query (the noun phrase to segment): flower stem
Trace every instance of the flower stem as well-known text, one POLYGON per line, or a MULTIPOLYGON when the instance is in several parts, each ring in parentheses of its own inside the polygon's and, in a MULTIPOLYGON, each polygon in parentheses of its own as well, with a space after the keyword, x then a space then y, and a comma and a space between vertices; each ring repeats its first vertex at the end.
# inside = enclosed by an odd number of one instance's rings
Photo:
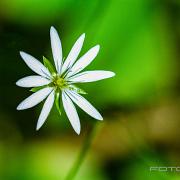
POLYGON ((78 156, 75 162, 69 172, 65 179, 66 180, 73 180, 75 177, 78 171, 86 156, 88 152, 88 150, 89 150, 93 140, 96 133, 97 128, 96 123, 95 123, 91 129, 90 132, 88 132, 84 140, 84 142, 79 155, 78 156))

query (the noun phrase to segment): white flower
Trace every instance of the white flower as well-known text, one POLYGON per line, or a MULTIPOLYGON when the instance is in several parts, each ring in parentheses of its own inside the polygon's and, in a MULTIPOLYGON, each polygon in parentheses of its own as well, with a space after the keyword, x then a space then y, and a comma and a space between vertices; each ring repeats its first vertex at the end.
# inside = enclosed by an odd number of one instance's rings
POLYGON ((76 83, 80 83, 91 82, 100 80, 111 77, 115 75, 113 72, 107 71, 98 70, 94 71, 89 71, 81 72, 84 68, 90 64, 98 54, 100 46, 98 44, 92 48, 81 57, 77 60, 79 54, 83 45, 85 34, 82 34, 75 43, 67 57, 65 61, 63 62, 62 48, 60 39, 57 32, 53 26, 50 30, 50 35, 52 51, 55 66, 55 70, 53 70, 53 67, 48 60, 44 57, 44 65, 35 58, 30 55, 26 53, 21 51, 20 54, 22 58, 30 69, 39 75, 34 75, 22 78, 15 83, 21 87, 33 88, 32 90, 34 93, 23 101, 18 105, 17 110, 21 110, 30 108, 38 104, 45 99, 46 99, 39 117, 36 130, 39 130, 47 118, 54 103, 56 101, 57 108, 59 109, 58 105, 60 101, 59 97, 62 96, 62 103, 67 116, 72 126, 78 135, 80 132, 80 122, 74 103, 78 106, 88 114, 94 118, 98 120, 103 120, 103 119, 99 112, 83 97, 79 94, 85 94, 84 91, 74 85, 76 83))

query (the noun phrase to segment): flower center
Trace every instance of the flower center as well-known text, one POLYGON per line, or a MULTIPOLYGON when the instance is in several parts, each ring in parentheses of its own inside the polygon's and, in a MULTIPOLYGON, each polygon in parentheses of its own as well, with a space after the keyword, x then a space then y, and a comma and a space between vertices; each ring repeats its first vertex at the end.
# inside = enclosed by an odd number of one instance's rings
POLYGON ((63 88, 67 86, 67 82, 61 77, 57 75, 54 77, 52 82, 54 87, 62 89, 63 88))

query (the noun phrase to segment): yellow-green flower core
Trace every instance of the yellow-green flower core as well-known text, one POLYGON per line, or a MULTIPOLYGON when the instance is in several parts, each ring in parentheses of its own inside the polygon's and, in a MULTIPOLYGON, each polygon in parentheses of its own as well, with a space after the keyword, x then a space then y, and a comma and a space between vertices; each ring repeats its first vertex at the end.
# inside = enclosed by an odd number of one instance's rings
POLYGON ((52 82, 54 87, 57 88, 61 89, 67 86, 67 82, 61 77, 57 75, 53 78, 53 81, 52 82))

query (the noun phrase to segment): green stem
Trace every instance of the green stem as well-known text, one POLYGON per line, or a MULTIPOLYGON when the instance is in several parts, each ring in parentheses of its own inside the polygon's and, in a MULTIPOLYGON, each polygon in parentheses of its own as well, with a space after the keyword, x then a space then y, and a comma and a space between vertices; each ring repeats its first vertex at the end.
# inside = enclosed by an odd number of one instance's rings
POLYGON ((89 133, 87 133, 86 138, 85 136, 84 142, 79 155, 78 156, 74 164, 73 163, 73 167, 70 170, 66 178, 64 179, 67 180, 73 180, 75 177, 78 171, 86 156, 88 152, 88 150, 89 150, 93 140, 96 133, 96 129, 97 129, 96 123, 95 123, 89 133))

